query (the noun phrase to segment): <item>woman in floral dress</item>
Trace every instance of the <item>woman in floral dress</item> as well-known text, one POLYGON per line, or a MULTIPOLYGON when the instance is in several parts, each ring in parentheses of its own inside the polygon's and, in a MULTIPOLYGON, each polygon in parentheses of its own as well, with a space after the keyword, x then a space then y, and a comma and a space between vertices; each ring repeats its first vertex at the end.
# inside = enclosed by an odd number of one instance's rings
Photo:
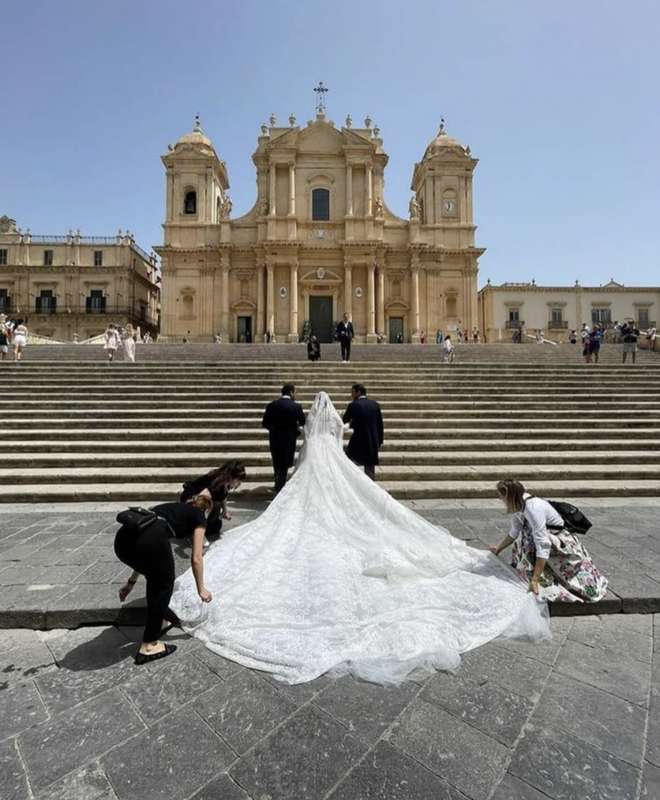
POLYGON ((511 564, 521 578, 528 584, 530 590, 546 601, 578 602, 597 602, 605 597, 608 581, 597 569, 588 553, 576 535, 568 532, 559 513, 547 501, 529 494, 520 482, 515 480, 502 480, 497 485, 498 496, 504 503, 512 518, 510 531, 498 545, 489 548, 497 555, 513 544, 511 564))

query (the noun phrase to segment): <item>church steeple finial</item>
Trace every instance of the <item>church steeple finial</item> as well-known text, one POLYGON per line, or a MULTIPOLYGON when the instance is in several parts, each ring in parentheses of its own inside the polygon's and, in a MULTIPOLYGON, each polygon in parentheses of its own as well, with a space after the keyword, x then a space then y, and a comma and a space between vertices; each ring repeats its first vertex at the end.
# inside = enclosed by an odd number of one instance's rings
POLYGON ((320 81, 317 87, 312 90, 317 94, 316 107, 316 111, 318 115, 324 115, 326 110, 325 99, 325 94, 329 91, 322 81, 320 81))
POLYGON ((438 135, 446 135, 445 122, 445 118, 441 117, 438 135))
POLYGON ((201 132, 201 126, 200 115, 198 112, 195 116, 194 132, 195 131, 197 131, 201 132))

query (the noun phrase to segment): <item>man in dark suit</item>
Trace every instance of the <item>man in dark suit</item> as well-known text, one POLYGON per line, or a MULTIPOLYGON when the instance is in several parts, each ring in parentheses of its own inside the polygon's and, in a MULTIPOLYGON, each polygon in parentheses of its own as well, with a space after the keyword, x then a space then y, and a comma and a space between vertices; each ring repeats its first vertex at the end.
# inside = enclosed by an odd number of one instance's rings
POLYGON ((295 402, 295 388, 293 384, 285 384, 282 389, 280 398, 267 404, 261 425, 269 430, 269 441, 274 471, 274 495, 278 494, 286 483, 288 470, 294 463, 296 439, 305 422, 305 416, 301 405, 295 402))
POLYGON ((346 362, 350 361, 351 342, 354 337, 354 329, 352 323, 349 319, 348 313, 344 313, 342 322, 341 320, 337 327, 337 337, 340 343, 342 362, 346 362))
POLYGON ((353 432, 347 448, 347 454, 354 463, 363 466, 367 476, 375 480, 375 465, 379 463, 378 451, 384 440, 384 428, 381 410, 378 403, 368 398, 366 388, 361 384, 353 384, 352 389, 352 401, 348 406, 343 418, 343 423, 349 423, 353 432))

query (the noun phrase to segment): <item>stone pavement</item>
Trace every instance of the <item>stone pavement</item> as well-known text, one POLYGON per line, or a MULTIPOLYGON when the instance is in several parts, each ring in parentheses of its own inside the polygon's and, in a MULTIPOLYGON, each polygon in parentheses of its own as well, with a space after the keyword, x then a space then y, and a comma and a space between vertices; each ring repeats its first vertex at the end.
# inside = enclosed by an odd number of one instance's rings
MULTIPOLYGON (((107 504, 0 506, 0 628, 72 628, 85 624, 140 624, 144 611, 144 582, 139 582, 128 603, 122 606, 117 599, 117 590, 129 571, 116 560, 113 551, 116 512, 126 506, 107 504)), ((600 604, 579 606, 574 604, 553 607, 552 614, 648 613, 660 611, 660 535, 657 524, 660 501, 652 498, 602 501, 591 498, 575 500, 595 524, 585 540, 589 551, 610 581, 610 593, 600 604)), ((500 505, 484 501, 418 501, 409 504, 434 523, 445 526, 455 535, 480 548, 498 542, 509 524, 500 505)), ((229 505, 234 517, 226 528, 245 522, 260 512, 262 504, 240 500, 229 505)), ((184 541, 174 547, 178 572, 188 568, 190 549, 184 541)))
POLYGON ((0 796, 5 800, 493 800, 655 800, 660 797, 660 615, 613 616, 552 619, 553 641, 541 644, 493 642, 466 655, 457 674, 439 673, 389 689, 348 678, 323 677, 309 684, 289 686, 220 658, 183 634, 168 635, 180 648, 172 657, 138 669, 131 663, 140 629, 110 626, 48 631, 0 630, 0 796))

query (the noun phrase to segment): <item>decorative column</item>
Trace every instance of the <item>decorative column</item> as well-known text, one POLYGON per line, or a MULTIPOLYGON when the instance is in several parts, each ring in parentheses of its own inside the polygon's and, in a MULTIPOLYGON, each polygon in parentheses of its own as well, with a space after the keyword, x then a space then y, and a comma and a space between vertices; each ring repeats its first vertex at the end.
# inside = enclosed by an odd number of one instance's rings
POLYGON ((223 254, 222 261, 222 317, 222 331, 223 341, 230 342, 230 322, 229 299, 229 257, 223 254))
POLYGON ((376 341, 375 320, 375 263, 370 263, 368 267, 368 314, 367 323, 368 327, 367 332, 367 341, 368 343, 376 341))
POLYGON ((378 334, 384 335, 385 331, 385 272, 383 267, 379 265, 377 276, 377 317, 376 330, 378 334))
POLYGON ((295 191, 295 165, 292 161, 289 164, 289 208, 288 212, 289 216, 295 216, 296 212, 295 206, 296 202, 295 191))
POLYGON ((419 297, 419 269, 417 265, 413 265, 411 273, 411 289, 412 321, 413 325, 412 338, 413 343, 420 343, 420 320, 419 297))
POLYGON ((258 341, 262 341, 265 330, 264 319, 264 268, 263 264, 259 263, 256 268, 257 276, 257 286, 256 337, 258 337, 258 341))
POLYGON ((267 279, 266 284, 266 330, 270 331, 271 337, 275 332, 274 327, 275 329, 274 276, 274 267, 272 261, 267 261, 266 266, 267 279))
POLYGON ((271 216, 274 216, 276 212, 276 165, 272 163, 270 164, 269 185, 269 212, 271 216))
POLYGON ((349 314, 349 318, 352 314, 352 267, 351 263, 346 261, 344 267, 344 312, 349 314))
POLYGON ((290 324, 289 341, 297 343, 299 339, 298 326, 298 263, 295 261, 290 264, 290 324))
POLYGON ((346 216, 353 216, 353 177, 352 164, 347 162, 346 169, 346 216))
POLYGON ((366 164, 366 210, 365 215, 368 217, 372 216, 373 212, 372 206, 373 202, 373 169, 371 164, 366 164))

